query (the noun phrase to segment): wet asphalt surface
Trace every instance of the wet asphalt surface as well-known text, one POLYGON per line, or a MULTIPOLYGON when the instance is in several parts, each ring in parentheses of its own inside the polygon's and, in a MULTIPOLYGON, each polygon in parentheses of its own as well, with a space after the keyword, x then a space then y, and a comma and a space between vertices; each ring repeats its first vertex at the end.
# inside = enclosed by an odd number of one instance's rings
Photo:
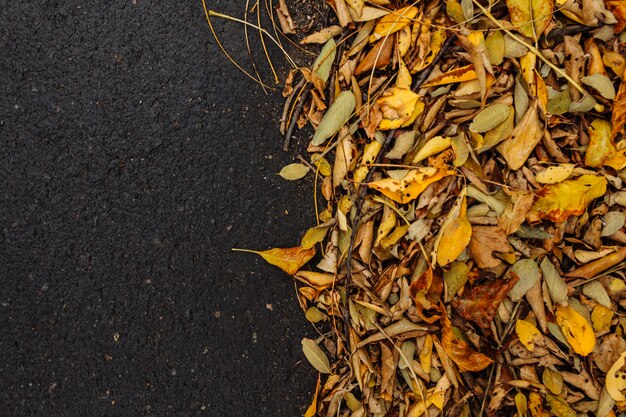
MULTIPOLYGON (((300 338, 314 333, 297 306, 293 284, 287 276, 252 255, 230 252, 233 247, 263 248, 294 245, 313 220, 309 183, 287 183, 274 173, 295 159, 302 137, 290 153, 283 152, 277 126, 282 100, 279 93, 265 95, 256 84, 237 72, 219 52, 208 29, 199 2, 150 2, 143 0, 100 2, 40 0, 17 2, 0 1, 0 291, 0 416, 302 416, 317 378, 309 366, 301 363, 300 338)), ((238 59, 244 59, 241 27, 217 23, 218 32, 238 59)), ((241 17, 244 2, 212 1, 209 6, 241 17)))

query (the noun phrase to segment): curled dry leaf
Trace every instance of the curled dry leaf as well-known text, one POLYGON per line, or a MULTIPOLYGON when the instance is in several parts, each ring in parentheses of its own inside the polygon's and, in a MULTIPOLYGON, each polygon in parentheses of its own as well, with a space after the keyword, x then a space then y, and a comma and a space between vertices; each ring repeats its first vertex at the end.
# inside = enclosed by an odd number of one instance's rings
POLYGON ((454 175, 455 171, 444 169, 438 169, 430 167, 428 168, 422 168, 411 170, 401 180, 397 180, 392 178, 387 178, 377 181, 367 184, 372 188, 377 190, 397 203, 404 204, 414 200, 431 184, 447 176, 454 175))
POLYGON ((537 107, 537 102, 527 110, 525 115, 515 127, 510 138, 501 143, 497 148, 500 153, 505 159, 510 169, 516 170, 521 168, 542 138, 544 134, 544 126, 540 119, 537 107))
POLYGON ((406 88, 392 87, 383 94, 377 101, 372 111, 382 113, 382 119, 377 127, 381 130, 389 130, 407 126, 414 122, 417 117, 423 112, 424 106, 419 95, 406 88))

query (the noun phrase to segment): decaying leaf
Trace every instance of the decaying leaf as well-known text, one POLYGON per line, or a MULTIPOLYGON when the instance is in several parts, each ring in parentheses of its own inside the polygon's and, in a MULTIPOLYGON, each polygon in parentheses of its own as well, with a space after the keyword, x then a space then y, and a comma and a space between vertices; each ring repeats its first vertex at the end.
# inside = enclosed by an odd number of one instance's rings
POLYGON ((454 175, 454 171, 444 169, 428 168, 421 168, 408 171, 404 177, 400 180, 392 178, 387 178, 367 184, 372 188, 377 190, 394 201, 401 204, 405 204, 414 200, 431 184, 447 176, 454 175))
POLYGON ((593 200, 602 196, 606 192, 607 182, 606 178, 602 176, 586 174, 572 180, 568 180, 555 184, 546 186, 537 192, 537 198, 527 215, 527 219, 532 222, 540 221, 542 219, 547 219, 556 222, 562 222, 573 216, 582 214, 593 200))
POLYGON ((512 249, 508 242, 506 233, 502 228, 495 226, 474 226, 472 229, 472 237, 469 244, 469 248, 470 252, 480 268, 490 268, 498 266, 502 261, 493 255, 497 254, 508 254, 512 253, 512 249))
POLYGON ((442 346, 451 359, 464 371, 475 372, 481 371, 493 363, 493 360, 487 356, 474 350, 468 343, 456 337, 453 332, 450 320, 444 315, 441 320, 442 324, 442 346))
POLYGON ((475 286, 453 301, 453 305, 460 316, 475 323, 481 328, 487 330, 489 329, 500 304, 519 279, 516 275, 504 279, 475 286))
POLYGON ((382 115, 382 119, 378 126, 380 130, 389 130, 407 126, 414 122, 417 117, 423 112, 424 106, 419 95, 406 88, 393 87, 385 92, 382 97, 377 100, 375 106, 372 111, 379 111, 382 115))

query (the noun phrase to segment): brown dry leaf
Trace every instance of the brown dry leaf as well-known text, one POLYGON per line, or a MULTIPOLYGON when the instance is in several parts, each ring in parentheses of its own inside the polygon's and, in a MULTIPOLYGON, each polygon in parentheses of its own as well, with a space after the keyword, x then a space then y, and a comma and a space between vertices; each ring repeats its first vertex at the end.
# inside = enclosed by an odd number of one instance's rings
POLYGON ((527 215, 527 220, 531 222, 536 222, 545 219, 555 222, 562 222, 573 216, 582 214, 593 200, 605 194, 607 185, 607 179, 603 176, 586 174, 572 180, 568 180, 555 184, 546 186, 536 193, 537 198, 531 209, 527 215))
POLYGON ((508 204, 504 212, 500 217, 497 224, 503 229, 507 235, 517 232, 526 219, 526 215, 532 206, 534 201, 534 193, 515 193, 510 200, 512 204, 508 204))
POLYGON ((511 288, 515 285, 519 278, 515 275, 507 278, 475 286, 470 289, 465 291, 461 296, 454 300, 452 304, 460 316, 475 323, 481 328, 485 330, 489 330, 494 317, 502 301, 507 295, 511 288))
POLYGON ((595 363, 600 370, 605 373, 608 372, 611 367, 619 358, 623 352, 626 352, 626 340, 621 335, 615 334, 610 334, 603 337, 598 347, 597 351, 593 353, 593 358, 595 363))
POLYGON ((466 216, 467 206, 466 198, 467 190, 465 189, 460 194, 454 206, 451 210, 441 228, 435 247, 437 263, 441 266, 444 266, 455 260, 465 249, 471 238, 472 232, 472 228, 466 216))
POLYGON ((278 20, 281 27, 282 32, 286 34, 291 34, 295 33, 296 26, 291 16, 285 0, 279 0, 278 6, 276 7, 278 20))
POLYGON ((299 269, 315 256, 316 252, 314 247, 307 249, 297 246, 298 247, 286 248, 275 248, 264 251, 257 251, 245 249, 233 249, 234 251, 254 253, 264 258, 267 262, 280 268, 284 271, 291 275, 295 274, 299 269))
POLYGON ((498 145, 497 149, 507 162, 510 169, 515 170, 520 169, 524 164, 544 135, 544 126, 540 119, 538 111, 537 100, 529 109, 524 116, 515 127, 510 138, 498 145))
POLYGON ((335 25, 323 29, 308 36, 301 40, 299 44, 323 44, 327 42, 331 38, 340 34, 341 34, 342 30, 340 26, 335 25))
POLYGON ((472 237, 469 244, 469 250, 472 257, 480 268, 492 268, 498 266, 502 261, 498 258, 494 257, 494 253, 508 254, 512 253, 512 249, 508 242, 506 233, 501 227, 493 226, 474 226, 472 229, 472 237))
POLYGON ((474 350, 469 344, 455 336, 453 332, 451 323, 447 316, 443 315, 441 319, 442 325, 442 345, 445 351, 448 355, 459 367, 462 371, 477 372, 483 370, 494 362, 491 358, 474 350))
POLYGON ((518 31, 523 35, 532 38, 537 39, 541 36, 548 26, 554 9, 554 0, 507 0, 506 3, 510 14, 511 22, 518 31))
POLYGON ((623 78, 613 104, 611 122, 612 120, 612 134, 615 138, 619 133, 624 133, 624 127, 626 123, 626 72, 626 68, 623 73, 625 76, 621 77, 623 78))
POLYGON ((387 178, 377 181, 369 183, 369 186, 377 190, 397 203, 404 204, 408 203, 415 199, 431 184, 445 177, 456 174, 454 171, 446 169, 438 169, 430 167, 428 168, 421 168, 410 170, 403 179, 398 180, 391 178, 387 178))

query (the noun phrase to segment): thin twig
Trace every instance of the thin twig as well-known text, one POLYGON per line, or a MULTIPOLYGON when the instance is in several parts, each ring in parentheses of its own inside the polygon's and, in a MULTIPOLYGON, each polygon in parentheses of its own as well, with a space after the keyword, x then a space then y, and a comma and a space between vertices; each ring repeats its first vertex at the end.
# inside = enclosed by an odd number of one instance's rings
POLYGON ((280 134, 285 136, 286 132, 286 126, 288 119, 289 112, 291 108, 291 105, 294 99, 298 94, 298 93, 305 85, 306 81, 307 80, 303 78, 294 88, 292 93, 288 96, 285 102, 283 113, 280 120, 280 134))
POLYGON ((285 138, 283 149, 288 152, 291 138, 299 117, 302 112, 304 106, 307 101, 310 94, 310 90, 305 86, 304 88, 306 89, 299 100, 294 109, 285 138))

